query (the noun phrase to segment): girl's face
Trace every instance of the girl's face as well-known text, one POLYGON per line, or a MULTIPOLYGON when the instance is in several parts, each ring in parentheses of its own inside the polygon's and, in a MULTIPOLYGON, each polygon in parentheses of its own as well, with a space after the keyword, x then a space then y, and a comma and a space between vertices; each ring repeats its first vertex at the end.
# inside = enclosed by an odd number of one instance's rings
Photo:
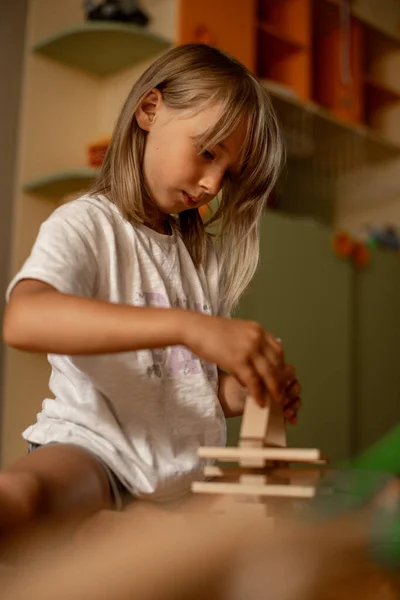
POLYGON ((188 111, 173 109, 166 107, 158 90, 154 90, 144 101, 136 114, 139 126, 148 132, 145 147, 143 168, 145 177, 152 199, 160 212, 166 214, 177 214, 188 209, 198 208, 210 202, 219 192, 225 177, 234 176, 239 167, 240 152, 244 143, 246 132, 246 122, 240 123, 237 129, 221 144, 213 148, 200 148, 195 138, 217 123, 221 108, 217 105, 206 108, 197 114, 192 116, 188 111))

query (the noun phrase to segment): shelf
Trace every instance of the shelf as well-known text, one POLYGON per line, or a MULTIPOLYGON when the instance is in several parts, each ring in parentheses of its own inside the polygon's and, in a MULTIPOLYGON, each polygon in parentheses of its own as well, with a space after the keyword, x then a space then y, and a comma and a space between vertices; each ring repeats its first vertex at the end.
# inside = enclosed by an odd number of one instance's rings
POLYGON ((396 102, 400 102, 400 91, 396 90, 393 88, 381 82, 376 80, 373 76, 369 75, 365 75, 364 78, 365 85, 369 88, 370 93, 374 94, 374 103, 380 104, 384 104, 396 102))
MULTIPOLYGON (((388 39, 392 40, 395 44, 400 44, 400 10, 399 5, 395 4, 396 0, 387 1, 387 0, 379 2, 379 10, 377 10, 376 1, 356 0, 352 0, 350 7, 352 15, 372 30, 380 33, 388 39)), ((340 7, 340 0, 325 0, 327 3, 340 7)))
POLYGON ((259 30, 262 34, 266 35, 271 38, 274 42, 278 42, 283 46, 287 48, 288 51, 296 51, 307 50, 308 46, 305 45, 285 34, 281 29, 274 25, 266 22, 259 22, 258 25, 259 30))
POLYGON ((39 178, 31 180, 24 185, 24 191, 33 194, 55 199, 60 199, 65 196, 71 194, 84 190, 93 183, 99 173, 98 169, 86 167, 63 171, 55 172, 39 178))
POLYGON ((286 0, 282 1, 270 0, 258 0, 257 23, 257 53, 256 72, 259 78, 277 81, 283 86, 289 87, 305 101, 310 99, 312 89, 311 50, 311 0, 286 0))
POLYGON ((38 43, 33 47, 33 51, 52 59, 97 76, 106 76, 128 67, 165 50, 172 45, 170 41, 143 28, 133 25, 126 25, 115 23, 86 23, 62 31, 53 36, 38 43))
POLYGON ((327 110, 312 102, 304 102, 289 90, 273 82, 265 81, 262 82, 269 91, 285 137, 289 156, 311 160, 316 167, 338 174, 372 163, 376 163, 400 157, 400 146, 380 136, 366 126, 354 125, 339 120, 327 110))

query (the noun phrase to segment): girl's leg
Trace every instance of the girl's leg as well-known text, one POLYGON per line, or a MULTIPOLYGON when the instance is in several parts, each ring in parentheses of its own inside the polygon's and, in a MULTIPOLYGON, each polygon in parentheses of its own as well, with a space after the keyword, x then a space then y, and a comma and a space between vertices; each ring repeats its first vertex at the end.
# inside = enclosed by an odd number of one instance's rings
POLYGON ((105 470, 100 461, 85 450, 73 445, 56 444, 41 447, 19 459, 0 474, 0 532, 9 532, 23 524, 32 523, 45 517, 58 516, 85 517, 102 509, 111 508, 112 502, 109 481, 105 470))

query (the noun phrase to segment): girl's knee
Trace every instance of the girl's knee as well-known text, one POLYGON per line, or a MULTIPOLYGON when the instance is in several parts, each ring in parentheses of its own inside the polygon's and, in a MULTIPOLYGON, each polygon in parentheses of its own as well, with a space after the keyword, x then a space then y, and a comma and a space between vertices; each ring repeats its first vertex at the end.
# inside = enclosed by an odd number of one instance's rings
POLYGON ((0 521, 1 525, 9 525, 27 522, 32 520, 46 512, 45 501, 46 496, 43 482, 38 474, 22 471, 12 473, 5 472, 0 473, 0 521))

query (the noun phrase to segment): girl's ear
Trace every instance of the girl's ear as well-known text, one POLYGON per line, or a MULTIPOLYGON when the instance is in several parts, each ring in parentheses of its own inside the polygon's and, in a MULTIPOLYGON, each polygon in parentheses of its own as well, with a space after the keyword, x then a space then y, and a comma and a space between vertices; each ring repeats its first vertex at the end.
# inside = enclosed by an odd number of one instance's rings
POLYGON ((150 130, 156 119, 157 114, 162 105, 162 96, 161 92, 157 89, 153 89, 149 94, 147 94, 138 107, 135 114, 137 122, 140 128, 146 131, 150 130))

